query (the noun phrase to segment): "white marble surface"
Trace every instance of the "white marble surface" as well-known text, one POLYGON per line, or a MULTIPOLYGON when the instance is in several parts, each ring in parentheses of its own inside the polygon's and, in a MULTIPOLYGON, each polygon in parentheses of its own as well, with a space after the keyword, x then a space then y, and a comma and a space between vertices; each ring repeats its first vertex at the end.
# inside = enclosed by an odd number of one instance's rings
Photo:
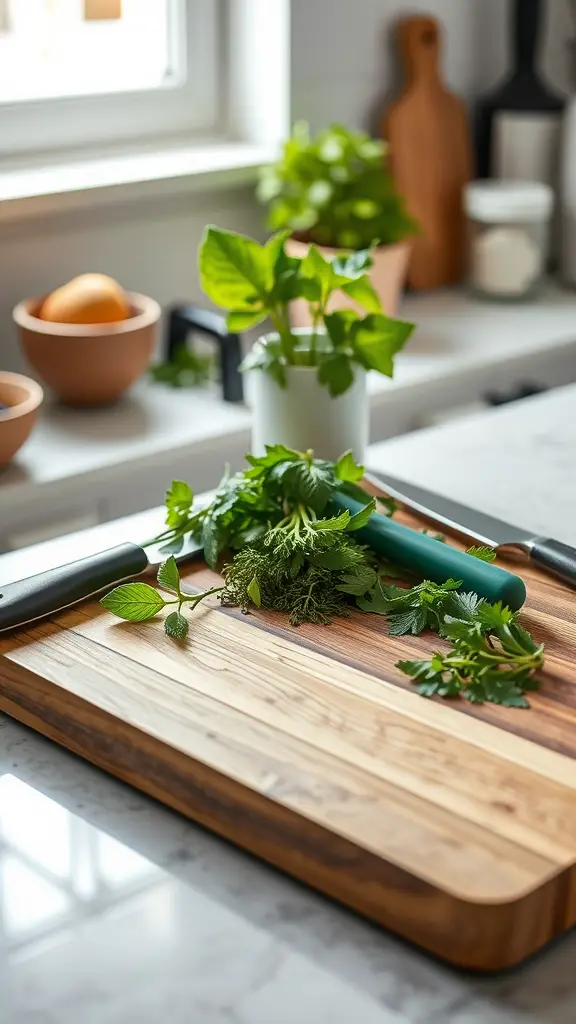
POLYGON ((371 448, 368 464, 385 478, 386 473, 408 480, 529 530, 535 535, 551 537, 576 546, 576 385, 568 385, 519 402, 509 404, 437 427, 395 438, 371 448))
MULTIPOLYGON (((497 978, 470 977, 453 971, 244 854, 10 720, 0 716, 0 1024, 353 1024, 573 1024, 576 1019, 575 932, 520 970, 497 978)), ((482 422, 457 424, 388 443, 373 453, 372 464, 427 484, 440 485, 436 475, 449 458, 442 480, 446 494, 458 487, 458 496, 536 528, 541 521, 569 540, 569 506, 574 507, 575 416, 576 387, 484 415, 482 422), (487 472, 484 485, 467 469, 473 454, 487 472), (548 518, 550 491, 564 512, 548 518), (534 485, 522 483, 530 472, 534 485)))

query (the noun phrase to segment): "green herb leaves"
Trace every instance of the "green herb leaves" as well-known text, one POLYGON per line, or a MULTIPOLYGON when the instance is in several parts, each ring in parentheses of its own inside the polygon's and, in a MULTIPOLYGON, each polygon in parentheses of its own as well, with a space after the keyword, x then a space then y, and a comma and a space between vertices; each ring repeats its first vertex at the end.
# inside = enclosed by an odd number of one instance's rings
POLYGON ((510 707, 527 708, 529 704, 524 692, 538 687, 534 674, 543 664, 544 651, 518 623, 510 610, 480 602, 476 610, 476 617, 465 620, 447 616, 442 624, 441 633, 452 641, 452 648, 447 654, 437 653, 428 661, 399 662, 397 667, 412 677, 422 695, 429 697, 436 694, 452 698, 460 696, 472 703, 480 704, 488 702, 510 707))
MULTIPOLYGON (((147 584, 140 582, 124 584, 114 589, 100 601, 101 605, 121 619, 134 622, 143 622, 152 619, 167 606, 177 605, 177 610, 169 613, 164 622, 164 628, 167 635, 176 640, 183 640, 187 635, 189 627, 188 621, 181 613, 182 606, 187 603, 193 608, 208 596, 220 592, 222 588, 213 588, 198 594, 186 594, 182 592, 179 573, 174 557, 170 556, 158 569, 157 578, 160 587, 176 595, 174 599, 165 599, 158 590, 147 584)), ((172 493, 177 485, 172 484, 172 493)))
MULTIPOLYGON (((190 624, 183 612, 187 604, 192 609, 211 594, 218 594, 223 605, 286 612, 292 625, 307 623, 328 624, 336 616, 348 616, 355 605, 364 611, 386 617, 390 636, 398 638, 433 630, 445 645, 428 659, 402 660, 397 665, 410 678, 423 696, 460 697, 472 703, 492 703, 521 708, 529 705, 525 694, 538 686, 536 674, 543 663, 544 651, 520 624, 517 615, 501 603, 490 604, 473 593, 462 593, 459 580, 450 579, 442 583, 425 580, 408 588, 384 580, 394 574, 406 579, 402 568, 381 562, 376 553, 357 541, 375 511, 376 501, 358 487, 364 472, 348 451, 337 462, 315 459, 312 451, 300 452, 274 444, 261 457, 247 456, 248 466, 242 473, 226 474, 210 504, 194 511, 194 494, 186 482, 174 481, 166 495, 168 527, 159 540, 176 545, 189 533, 203 544, 206 560, 214 567, 225 553, 230 557, 222 569, 223 585, 194 595, 183 591, 176 561, 172 555, 158 569, 158 590, 141 581, 122 585, 101 600, 104 607, 125 620, 143 622, 166 610, 165 634, 181 643, 187 636, 190 624), (351 510, 345 506, 349 497, 355 500, 351 510)), ((492 549, 477 549, 476 557, 492 558, 492 549)))
MULTIPOLYGON (((227 322, 229 331, 242 331, 256 326, 266 318, 271 320, 277 336, 256 344, 243 362, 244 370, 261 370, 271 375, 280 387, 286 387, 286 366, 298 365, 316 367, 318 379, 335 398, 346 392, 354 382, 356 365, 392 376, 394 355, 403 347, 415 326, 386 316, 368 274, 372 261, 368 250, 336 258, 327 258, 312 244, 304 256, 291 256, 285 248, 290 232, 280 232, 263 245, 248 237, 208 226, 200 247, 199 264, 202 287, 211 300, 228 311, 227 322), (294 299, 303 299, 308 305, 312 325, 309 337, 293 334, 290 326, 289 305, 294 299), (328 313, 329 305, 336 292, 343 292, 355 300, 359 307, 328 313)), ((190 357, 181 355, 186 365, 178 370, 174 382, 179 382, 180 370, 186 372, 190 357)), ((165 380, 173 372, 160 367, 157 372, 165 380)))
POLYGON ((100 602, 105 608, 124 620, 139 622, 145 621, 153 617, 164 607, 166 603, 157 590, 147 584, 138 582, 134 583, 123 584, 104 597, 100 602))
POLYGON ((470 547, 466 550, 466 554, 470 555, 488 563, 495 562, 498 553, 491 547, 482 545, 483 546, 474 546, 470 547))
POLYGON ((313 241, 326 246, 364 250, 374 244, 386 245, 395 243, 415 231, 416 225, 395 189, 392 177, 386 165, 386 145, 336 123, 312 138, 306 122, 297 122, 278 162, 262 172, 258 192, 260 200, 269 205, 268 225, 273 229, 289 228, 291 232, 307 232, 313 241))

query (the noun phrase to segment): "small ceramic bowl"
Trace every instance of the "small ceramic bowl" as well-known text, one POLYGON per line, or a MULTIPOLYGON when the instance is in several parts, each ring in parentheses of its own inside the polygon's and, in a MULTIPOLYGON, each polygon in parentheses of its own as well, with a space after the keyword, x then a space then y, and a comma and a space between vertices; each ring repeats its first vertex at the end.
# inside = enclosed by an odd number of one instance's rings
POLYGON ((66 403, 77 405, 98 405, 112 402, 120 397, 148 367, 153 352, 157 325, 161 311, 157 301, 136 293, 128 293, 133 315, 119 322, 92 325, 55 323, 42 320, 37 316, 45 297, 25 300, 14 308, 13 317, 19 328, 21 346, 28 361, 41 379, 66 403))
POLYGON ((6 466, 27 439, 34 425, 39 407, 43 399, 43 389, 33 380, 20 374, 0 371, 0 466, 6 466))

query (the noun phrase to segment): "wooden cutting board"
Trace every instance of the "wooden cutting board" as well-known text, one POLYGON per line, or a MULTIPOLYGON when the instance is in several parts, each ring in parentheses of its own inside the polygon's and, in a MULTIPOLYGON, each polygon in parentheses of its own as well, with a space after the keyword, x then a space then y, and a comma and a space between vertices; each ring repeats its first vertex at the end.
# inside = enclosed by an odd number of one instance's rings
POLYGON ((465 268, 466 233, 462 199, 463 189, 472 176, 472 148, 467 113, 463 102, 445 87, 440 73, 440 26, 437 20, 427 16, 402 19, 399 24, 398 37, 405 75, 405 86, 399 98, 390 106, 382 121, 382 135, 390 145, 390 165, 397 187, 406 199, 410 211, 420 224, 420 232, 413 239, 407 282, 413 289, 428 289, 448 285, 462 280, 465 268))
MULTIPOLYGON (((259 612, 248 616, 217 606, 197 610, 187 643, 179 647, 165 638, 159 623, 121 624, 93 601, 0 641, 0 708, 6 713, 273 864, 456 965, 491 971, 516 964, 576 922, 576 635, 574 593, 532 569, 525 570, 530 595, 523 622, 547 647, 547 667, 541 692, 532 696, 530 711, 431 701, 420 697, 394 665, 399 659, 423 656, 442 643, 432 636, 389 638, 382 617, 358 613, 329 627, 289 628, 283 615, 259 612)), ((203 566, 189 571, 187 581, 198 587, 215 576, 203 566)), ((399 516, 410 525, 423 525, 407 515, 399 516)))

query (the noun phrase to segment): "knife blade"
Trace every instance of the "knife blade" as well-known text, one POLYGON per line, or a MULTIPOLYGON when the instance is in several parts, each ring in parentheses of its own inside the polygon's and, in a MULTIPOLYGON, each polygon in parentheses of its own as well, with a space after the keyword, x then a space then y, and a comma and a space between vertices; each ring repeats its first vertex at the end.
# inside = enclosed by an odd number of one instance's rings
POLYGON ((127 542, 24 579, 4 585, 0 582, 0 632, 23 626, 59 612, 109 588, 133 579, 152 567, 160 565, 172 553, 178 563, 202 555, 202 549, 199 543, 187 535, 178 551, 166 544, 162 545, 150 541, 143 545, 127 542))
POLYGON ((403 504, 438 524, 461 533, 482 545, 488 545, 497 549, 512 547, 522 550, 534 563, 571 586, 576 588, 576 548, 553 539, 535 535, 528 531, 466 506, 411 483, 399 479, 387 473, 369 471, 365 475, 366 479, 403 504))

